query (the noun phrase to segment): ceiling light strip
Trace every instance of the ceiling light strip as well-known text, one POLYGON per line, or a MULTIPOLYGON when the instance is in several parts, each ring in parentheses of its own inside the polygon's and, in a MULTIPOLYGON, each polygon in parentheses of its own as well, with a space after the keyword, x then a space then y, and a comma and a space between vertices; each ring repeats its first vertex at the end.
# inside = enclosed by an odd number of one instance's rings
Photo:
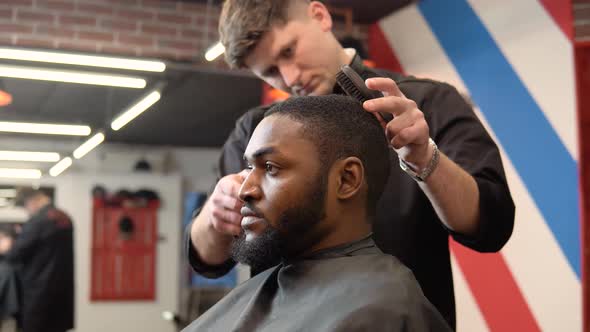
POLYGON ((12 198, 16 197, 17 193, 17 190, 15 189, 0 189, 0 197, 8 198, 12 198))
POLYGON ((208 61, 212 61, 214 60, 225 52, 225 48, 222 44, 221 42, 217 42, 215 45, 208 49, 205 55, 206 60, 208 61))
POLYGON ((49 174, 53 177, 55 177, 59 175, 68 168, 72 165, 72 160, 70 157, 66 157, 59 162, 55 165, 49 170, 49 174))
POLYGON ((42 174, 40 170, 36 169, 26 169, 6 168, 0 168, 0 178, 9 178, 32 179, 40 179, 42 174))
POLYGON ((11 161, 22 161, 45 162, 55 162, 59 161, 60 157, 59 153, 51 152, 40 152, 18 151, 0 151, 0 160, 11 161))
POLYGON ((166 68, 166 64, 161 61, 143 60, 118 57, 112 57, 88 55, 82 55, 69 53, 29 50, 0 47, 0 58, 5 59, 53 63, 109 68, 140 71, 163 72, 166 68))
POLYGON ((36 123, 8 122, 0 122, 0 132, 28 133, 35 134, 65 135, 78 136, 88 136, 91 132, 90 126, 80 125, 46 124, 36 123))
POLYGON ((144 112, 154 104, 162 97, 159 91, 153 91, 129 108, 111 122, 111 128, 116 131, 123 127, 142 113, 144 112))
POLYGON ((98 133, 85 142, 76 149, 73 153, 74 158, 79 159, 86 155, 86 154, 92 150, 104 141, 105 137, 103 133, 98 133))
POLYGON ((94 85, 142 89, 146 86, 146 80, 141 78, 128 76, 102 74, 98 73, 84 72, 65 70, 59 70, 42 68, 0 65, 0 77, 5 77, 27 79, 72 83, 94 85))

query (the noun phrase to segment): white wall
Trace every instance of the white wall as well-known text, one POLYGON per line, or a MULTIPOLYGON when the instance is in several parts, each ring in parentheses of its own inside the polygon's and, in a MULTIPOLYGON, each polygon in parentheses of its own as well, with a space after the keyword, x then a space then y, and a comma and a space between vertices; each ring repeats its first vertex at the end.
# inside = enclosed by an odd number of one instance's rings
POLYGON ((59 177, 56 182, 56 204, 70 214, 75 224, 76 306, 76 331, 90 332, 107 331, 174 331, 173 325, 160 317, 163 310, 178 311, 178 283, 179 277, 181 226, 181 207, 182 197, 180 175, 148 175, 128 174, 116 175, 94 174, 74 174, 59 177), (131 190, 147 188, 157 191, 163 201, 158 214, 158 234, 164 239, 158 243, 156 263, 156 301, 104 302, 90 302, 91 242, 92 208, 91 191, 92 187, 99 184, 112 191, 124 188, 131 190))

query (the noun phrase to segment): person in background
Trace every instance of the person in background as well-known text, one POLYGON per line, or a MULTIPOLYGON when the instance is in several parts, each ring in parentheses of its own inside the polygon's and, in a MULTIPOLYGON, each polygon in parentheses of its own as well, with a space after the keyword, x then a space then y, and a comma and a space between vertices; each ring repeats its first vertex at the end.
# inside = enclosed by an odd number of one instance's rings
POLYGON ((73 225, 68 215, 54 206, 49 196, 41 190, 25 188, 19 191, 17 198, 17 205, 22 205, 30 215, 30 219, 24 224, 20 233, 10 246, 2 246, 1 250, 7 262, 16 267, 21 286, 21 299, 20 320, 23 332, 63 332, 74 328, 74 274, 73 225))
MULTIPOLYGON (((331 31, 333 22, 327 7, 319 1, 293 0, 226 0, 218 24, 227 62, 233 67, 248 69, 272 86, 296 96, 342 94, 334 79, 341 66, 349 65, 362 77, 369 88, 383 92, 385 97, 364 102, 365 111, 391 113, 395 118, 386 124, 385 130, 391 149, 386 153, 392 160, 389 179, 379 201, 373 225, 373 237, 378 247, 386 253, 397 257, 412 270, 426 296, 442 314, 451 326, 455 326, 454 292, 449 250, 449 234, 456 242, 481 252, 495 252, 500 250, 512 235, 515 209, 506 180, 498 148, 467 103, 455 88, 447 84, 367 67, 353 50, 343 49, 331 31)), ((254 130, 268 108, 260 107, 248 111, 241 117, 223 147, 219 165, 219 179, 214 190, 187 230, 186 249, 193 269, 204 276, 215 277, 226 274, 236 263, 230 255, 232 239, 242 233, 240 209, 244 206, 237 196, 244 179, 238 174, 247 166, 242 157, 254 130)), ((256 268, 251 271, 256 275, 262 268, 256 268)))
POLYGON ((371 227, 379 198, 389 175, 390 165, 387 140, 377 119, 363 110, 360 104, 350 97, 331 95, 293 98, 271 109, 255 130, 244 154, 248 164, 238 196, 243 205, 241 211, 243 232, 232 244, 232 258, 256 269, 273 266, 240 285, 185 329, 184 332, 213 331, 268 332, 309 331, 341 332, 350 331, 450 331, 448 323, 424 296, 412 273, 395 258, 380 251, 371 238, 371 227))

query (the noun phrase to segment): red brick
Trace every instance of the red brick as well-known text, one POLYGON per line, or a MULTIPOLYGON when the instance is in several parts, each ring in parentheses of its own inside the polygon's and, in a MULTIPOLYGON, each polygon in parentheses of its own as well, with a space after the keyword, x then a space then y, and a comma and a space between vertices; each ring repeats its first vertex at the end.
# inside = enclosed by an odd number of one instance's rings
POLYGON ((172 1, 152 0, 142 0, 141 3, 142 7, 155 8, 155 9, 172 11, 176 11, 179 3, 176 1, 172 1))
POLYGON ((4 9, 0 9, 0 19, 12 19, 13 15, 13 9, 11 8, 2 8, 4 9))
POLYGON ((88 31, 79 31, 78 34, 78 38, 79 40, 83 40, 101 42, 112 42, 114 41, 114 37, 112 33, 108 32, 88 31))
POLYGON ((1 0, 1 4, 4 5, 9 6, 28 7, 32 8, 33 2, 33 0, 1 0))
POLYGON ((101 52, 102 53, 118 55, 136 56, 138 52, 133 48, 131 47, 126 47, 118 46, 108 45, 106 46, 102 46, 100 50, 101 52))
POLYGON ((191 42, 175 40, 161 39, 160 41, 159 39, 157 44, 159 48, 168 49, 180 50, 189 51, 196 51, 197 47, 195 43, 191 42))
POLYGON ((176 28, 167 26, 152 24, 142 24, 142 31, 145 33, 161 36, 176 36, 176 28))
MULTIPOLYGON (((141 3, 141 1, 139 0, 106 0, 108 2, 109 2, 114 5, 118 6, 133 7, 140 7, 141 3)), ((104 0, 101 1, 106 1, 104 0)))
POLYGON ((12 39, 11 37, 3 36, 0 35, 0 45, 13 45, 12 39))
POLYGON ((134 21, 129 21, 121 19, 112 19, 108 18, 106 19, 102 19, 100 22, 100 27, 113 31, 121 31, 132 32, 137 31, 137 23, 134 21))
POLYGON ((180 9, 184 12, 190 11, 191 12, 206 12, 207 8, 208 7, 204 4, 190 3, 186 2, 182 2, 178 4, 180 9))
POLYGON ((33 31, 33 26, 29 25, 22 24, 16 23, 0 23, 0 33, 32 33, 33 31))
POLYGON ((75 6, 73 1, 69 0, 37 0, 36 5, 40 8, 62 11, 70 11, 74 10, 75 6))
POLYGON ((40 35, 46 35, 54 37, 59 38, 73 39, 75 35, 75 31, 74 30, 61 27, 57 27, 44 25, 38 25, 35 29, 35 34, 40 35))
POLYGON ((89 3, 78 3, 77 7, 77 11, 83 13, 91 15, 112 15, 114 11, 113 7, 111 6, 101 4, 89 3))
POLYGON ((96 18, 94 17, 89 16, 73 15, 63 15, 59 17, 60 24, 67 25, 90 26, 95 26, 96 24, 96 18))
POLYGON ((218 31, 216 30, 209 30, 208 34, 208 38, 214 40, 220 39, 219 38, 218 31))
POLYGON ((166 50, 144 49, 140 49, 138 53, 138 56, 151 58, 166 59, 175 59, 175 57, 176 53, 174 51, 170 50, 166 50))
POLYGON ((123 17, 127 19, 144 20, 142 21, 151 20, 154 18, 154 13, 150 11, 146 10, 128 9, 118 9, 116 15, 120 17, 123 17))
POLYGON ((39 48, 54 48, 54 44, 53 40, 49 39, 37 38, 22 37, 18 36, 16 39, 15 44, 19 46, 23 46, 39 48))
POLYGON ((191 17, 186 15, 170 14, 162 13, 158 13, 157 18, 158 21, 164 23, 184 24, 188 24, 191 23, 191 17))
POLYGON ((182 30, 181 31, 181 35, 182 37, 191 39, 195 41, 201 39, 203 35, 203 34, 201 31, 192 29, 184 29, 182 30))
POLYGON ((575 25, 575 38, 578 39, 585 38, 589 38, 590 36, 590 24, 585 24, 581 25, 575 25))
POLYGON ((574 19, 577 20, 590 20, 590 7, 586 7, 584 8, 574 9, 573 13, 574 15, 574 19))
POLYGON ((20 9, 20 7, 17 11, 16 21, 21 22, 45 23, 53 23, 55 20, 55 14, 51 13, 44 12, 25 9, 20 9))
POLYGON ((204 27, 204 26, 206 23, 206 19, 205 15, 198 14, 200 15, 193 15, 193 25, 194 25, 198 27, 204 27))
POLYGON ((118 42, 120 43, 118 44, 135 46, 150 47, 154 46, 154 42, 153 38, 144 34, 145 35, 136 35, 130 34, 120 33, 118 37, 118 42))
POLYGON ((72 50, 88 52, 96 52, 97 50, 97 44, 95 43, 74 42, 68 41, 58 41, 57 44, 57 48, 65 50, 72 50))

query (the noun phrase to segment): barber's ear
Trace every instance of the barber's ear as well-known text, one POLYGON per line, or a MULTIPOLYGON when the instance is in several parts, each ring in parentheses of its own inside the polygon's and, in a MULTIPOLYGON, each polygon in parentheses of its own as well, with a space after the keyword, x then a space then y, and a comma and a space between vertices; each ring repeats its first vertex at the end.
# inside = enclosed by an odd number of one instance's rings
POLYGON ((335 171, 337 171, 338 181, 338 186, 336 189, 337 198, 343 200, 352 198, 360 192, 365 181, 364 176, 364 168, 360 159, 356 157, 348 157, 348 158, 338 161, 336 165, 335 171))
POLYGON ((320 26, 323 31, 330 31, 332 27, 332 19, 328 9, 324 4, 318 1, 311 1, 308 7, 308 16, 320 23, 320 26))

